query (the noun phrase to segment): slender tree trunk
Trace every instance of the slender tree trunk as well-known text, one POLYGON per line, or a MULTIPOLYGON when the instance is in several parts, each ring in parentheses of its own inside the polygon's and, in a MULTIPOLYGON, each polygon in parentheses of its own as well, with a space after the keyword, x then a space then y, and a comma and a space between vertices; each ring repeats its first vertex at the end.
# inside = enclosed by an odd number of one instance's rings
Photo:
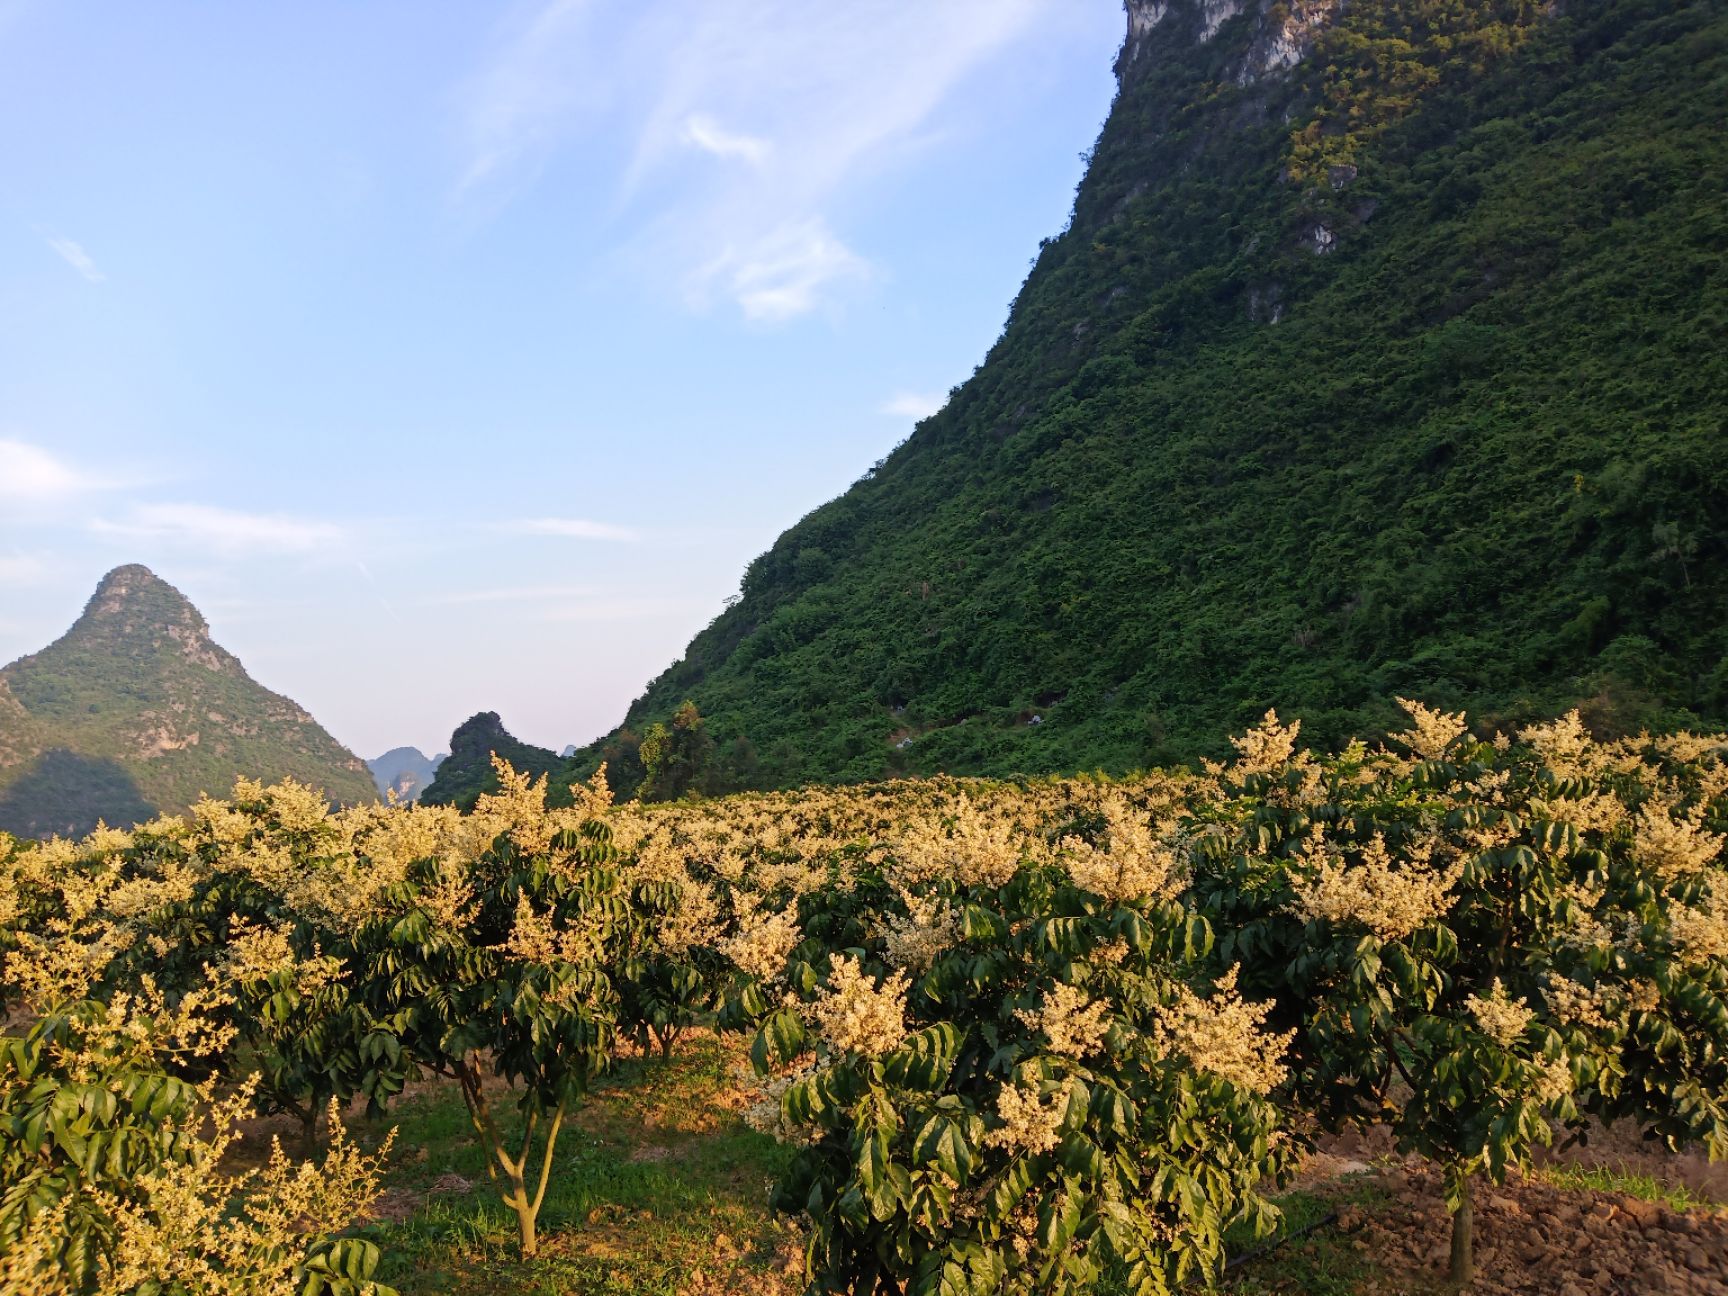
POLYGON ((512 1157, 485 1099, 479 1073, 460 1063, 457 1074, 473 1125, 489 1151, 488 1172, 494 1183, 502 1182, 500 1197, 517 1215, 522 1258, 529 1259, 537 1254, 537 1219, 547 1191, 556 1144, 565 1113, 562 1102, 555 1110, 548 1129, 535 1191, 530 1195, 526 1182, 527 1167, 533 1153, 539 1121, 537 1115, 530 1114, 524 1125, 520 1155, 512 1157))
POLYGON ((1469 1284, 1475 1276, 1473 1250, 1473 1213, 1470 1176, 1464 1175, 1461 1184, 1461 1196, 1457 1210, 1453 1214, 1448 1280, 1455 1288, 1461 1290, 1469 1284))
POLYGON ((297 1111, 301 1126, 301 1152, 303 1159, 310 1160, 315 1157, 318 1149, 317 1130, 318 1106, 309 1100, 304 1109, 297 1111))

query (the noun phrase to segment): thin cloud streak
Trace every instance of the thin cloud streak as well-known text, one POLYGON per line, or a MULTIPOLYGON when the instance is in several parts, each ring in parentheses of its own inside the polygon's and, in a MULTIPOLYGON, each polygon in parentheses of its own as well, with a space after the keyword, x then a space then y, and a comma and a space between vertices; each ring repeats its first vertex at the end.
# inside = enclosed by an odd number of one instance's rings
POLYGON ((80 244, 69 238, 49 235, 46 239, 48 246, 92 285, 105 282, 107 276, 98 268, 93 259, 80 244))
POLYGON ((686 122, 684 139, 698 148, 720 158, 726 159, 735 158, 756 165, 762 164, 769 157, 772 147, 767 140, 730 132, 705 114, 697 113, 691 115, 686 122))
POLYGON ((587 519, 565 518, 539 518, 519 520, 504 524, 504 529, 515 534, 559 538, 632 543, 641 539, 641 534, 633 529, 587 519))
POLYGON ((201 504, 148 504, 134 506, 121 520, 93 519, 89 528, 98 534, 135 539, 155 540, 210 551, 226 556, 257 554, 305 555, 338 547, 348 538, 345 529, 333 523, 278 514, 250 513, 201 504))
POLYGON ((548 602, 560 599, 588 597, 600 592, 593 587, 579 586, 555 586, 513 587, 454 592, 426 597, 415 601, 415 606, 432 607, 512 602, 548 602))
POLYGON ((0 438, 0 501, 37 504, 61 500, 76 495, 107 488, 111 484, 81 471, 40 447, 21 440, 0 438))
POLYGON ((802 0, 708 0, 700 6, 649 0, 620 17, 611 10, 602 51, 588 0, 552 0, 498 47, 469 85, 462 126, 469 159, 457 194, 473 201, 485 190, 499 200, 533 182, 572 138, 602 130, 634 142, 633 155, 619 185, 620 223, 633 231, 622 251, 644 275, 666 279, 696 310, 724 297, 751 322, 782 323, 846 300, 846 290, 869 280, 869 260, 839 232, 848 198, 926 142, 933 114, 970 73, 1021 37, 1063 0, 951 0, 940 6, 909 6, 898 0, 855 0, 845 5, 811 5, 802 0), (692 166, 693 148, 746 166, 692 166), (750 135, 722 124, 750 122, 750 135))

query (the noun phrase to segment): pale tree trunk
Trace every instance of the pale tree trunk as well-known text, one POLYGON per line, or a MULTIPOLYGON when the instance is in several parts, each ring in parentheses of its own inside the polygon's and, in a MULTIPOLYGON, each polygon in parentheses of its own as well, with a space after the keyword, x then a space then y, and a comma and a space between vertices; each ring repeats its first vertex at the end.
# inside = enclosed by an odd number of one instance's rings
POLYGON ((537 1252, 537 1219, 545 1197, 565 1110, 561 1102, 555 1110, 548 1128, 534 1191, 530 1196, 527 1181, 528 1166, 533 1154, 539 1117, 531 1114, 525 1122, 520 1155, 512 1157, 491 1113, 483 1092, 479 1074, 464 1063, 457 1067, 457 1076, 474 1125, 489 1152, 488 1173, 494 1183, 501 1183, 500 1197, 517 1215, 522 1258, 533 1258, 537 1252))
POLYGON ((1461 1194, 1458 1207, 1453 1214, 1448 1278, 1454 1288, 1460 1290, 1469 1285, 1475 1275, 1473 1249, 1473 1213, 1470 1176, 1466 1174, 1461 1177, 1461 1194))

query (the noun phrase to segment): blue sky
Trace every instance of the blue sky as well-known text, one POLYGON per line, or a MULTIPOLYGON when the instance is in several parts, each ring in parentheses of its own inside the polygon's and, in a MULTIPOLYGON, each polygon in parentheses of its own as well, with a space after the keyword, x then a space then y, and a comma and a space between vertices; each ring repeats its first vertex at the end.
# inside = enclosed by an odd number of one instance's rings
POLYGON ((603 733, 735 591, 745 565, 786 527, 866 471, 971 372, 997 334, 1040 238, 1058 230, 1114 89, 1110 68, 1124 23, 1117 0, 578 0, 237 4, 0 0, 0 663, 41 647, 66 629, 104 570, 142 561, 189 594, 257 679, 305 704, 337 737, 366 757, 403 742, 439 750, 462 718, 492 708, 524 739, 556 747, 603 733))

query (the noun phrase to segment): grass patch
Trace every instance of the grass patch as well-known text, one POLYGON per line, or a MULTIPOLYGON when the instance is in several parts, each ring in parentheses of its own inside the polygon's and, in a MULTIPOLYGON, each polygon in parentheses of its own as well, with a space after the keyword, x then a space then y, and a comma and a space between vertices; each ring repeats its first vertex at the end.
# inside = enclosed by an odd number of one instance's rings
POLYGON ((1332 1213, 1352 1206, 1370 1212, 1388 1201, 1388 1194, 1369 1179, 1353 1177, 1339 1181, 1325 1192, 1296 1191, 1274 1199, 1283 1213, 1283 1221, 1274 1236, 1258 1240, 1244 1227, 1226 1233, 1226 1248, 1231 1257, 1249 1257, 1221 1278, 1220 1289, 1242 1296, 1356 1296, 1360 1293, 1381 1290, 1379 1270, 1335 1222, 1302 1234, 1332 1213))
POLYGON ((1611 1192, 1661 1204, 1678 1212, 1714 1204, 1693 1194, 1687 1187, 1662 1181, 1651 1175, 1633 1171, 1623 1166, 1600 1165, 1592 1167, 1552 1166, 1533 1172, 1533 1178, 1563 1190, 1611 1192))
POLYGON ((786 1151, 742 1122, 733 1071, 740 1059, 738 1043, 703 1034, 689 1037, 672 1059, 625 1060, 575 1115, 559 1149, 541 1219, 542 1255, 527 1264, 517 1258, 514 1219, 487 1178, 485 1157, 455 1086, 430 1086, 403 1100, 378 1127, 400 1126, 385 1202, 405 1218, 370 1230, 387 1257, 383 1279, 409 1296, 454 1293, 526 1296, 530 1293, 673 1294, 688 1289, 696 1269, 712 1275, 717 1290, 779 1292, 792 1234, 766 1210, 767 1185, 784 1165, 786 1151))

